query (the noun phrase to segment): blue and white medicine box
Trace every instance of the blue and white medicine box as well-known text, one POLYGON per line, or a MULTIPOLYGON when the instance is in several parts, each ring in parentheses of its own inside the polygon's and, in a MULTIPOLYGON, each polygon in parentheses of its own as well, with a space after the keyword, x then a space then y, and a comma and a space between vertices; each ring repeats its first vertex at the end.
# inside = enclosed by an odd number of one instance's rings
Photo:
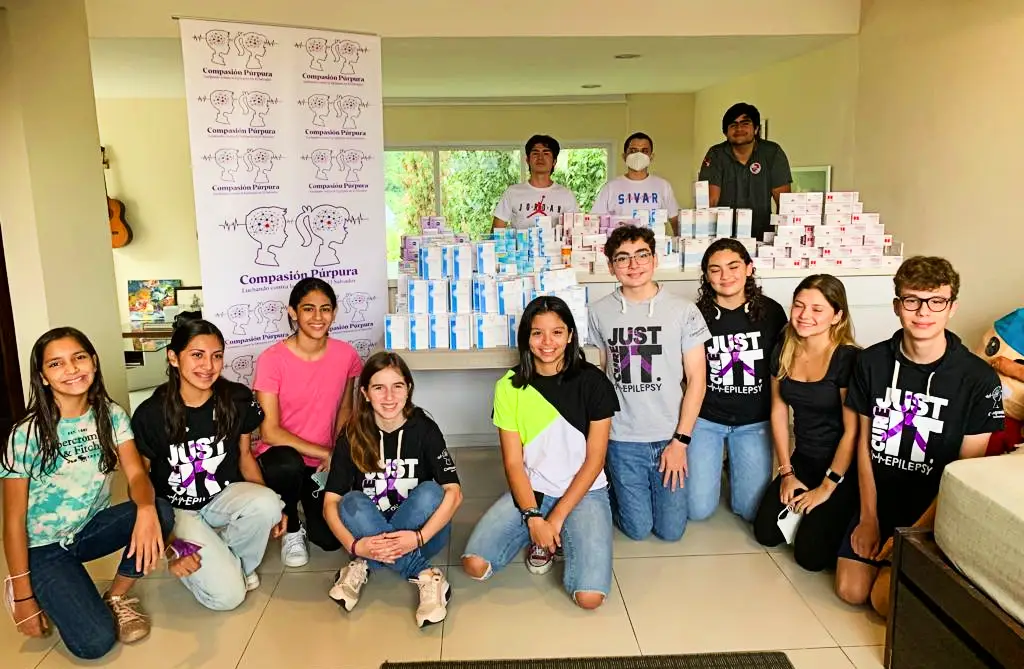
POLYGON ((419 250, 419 272, 420 278, 427 279, 441 279, 445 278, 445 267, 444 263, 445 247, 438 245, 432 245, 428 246, 421 246, 419 250))
POLYGON ((458 280, 470 279, 474 271, 474 256, 472 244, 460 244, 448 247, 447 277, 451 279, 458 280))
POLYGON ((495 242, 479 242, 474 245, 474 269, 476 273, 486 275, 497 275, 497 260, 495 242))
POLYGON ((474 312, 473 293, 473 279, 450 280, 449 299, 449 307, 451 313, 460 314, 466 314, 474 312))
POLYGON ((474 314, 451 314, 449 317, 449 347, 453 350, 469 350, 473 348, 474 342, 474 314))
POLYGON ((495 314, 499 313, 498 287, 498 281, 496 277, 485 275, 475 275, 473 279, 474 293, 474 310, 481 313, 491 313, 495 314))
POLYGON ((449 284, 447 280, 436 280, 414 279, 409 282, 409 312, 413 314, 435 314, 448 312, 449 284))
POLYGON ((385 321, 384 346, 386 350, 400 350, 409 348, 409 314, 385 314, 385 321))
POLYGON ((476 341, 476 348, 481 349, 505 347, 508 341, 508 317, 501 314, 479 313, 474 315, 474 329, 476 341))
POLYGON ((450 348, 450 314, 431 314, 429 317, 429 348, 433 350, 441 349, 446 350, 450 348))
POLYGON ((431 331, 431 314, 409 314, 409 349, 414 351, 430 349, 431 331))

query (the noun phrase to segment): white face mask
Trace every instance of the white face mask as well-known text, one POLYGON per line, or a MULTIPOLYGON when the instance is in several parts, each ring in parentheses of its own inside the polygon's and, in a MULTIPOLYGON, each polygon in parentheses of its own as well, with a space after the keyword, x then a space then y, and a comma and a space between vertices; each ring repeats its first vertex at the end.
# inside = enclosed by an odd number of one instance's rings
POLYGON ((635 171, 642 171, 649 167, 651 160, 650 156, 640 152, 636 152, 627 155, 625 162, 628 168, 635 171))

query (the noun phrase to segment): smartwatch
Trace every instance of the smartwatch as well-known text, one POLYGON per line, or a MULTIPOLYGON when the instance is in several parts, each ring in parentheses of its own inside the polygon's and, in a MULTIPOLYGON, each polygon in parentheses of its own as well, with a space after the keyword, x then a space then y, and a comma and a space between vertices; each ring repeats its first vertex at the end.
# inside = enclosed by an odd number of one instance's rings
POLYGON ((526 509, 521 512, 522 521, 524 525, 528 524, 528 520, 535 517, 542 518, 543 516, 538 508, 534 507, 535 508, 526 509))
POLYGON ((845 477, 835 472, 830 468, 826 472, 826 477, 833 482, 838 485, 843 481, 845 477))
POLYGON ((689 445, 691 442, 691 436, 681 433, 673 433, 673 439, 676 440, 685 445, 689 445))

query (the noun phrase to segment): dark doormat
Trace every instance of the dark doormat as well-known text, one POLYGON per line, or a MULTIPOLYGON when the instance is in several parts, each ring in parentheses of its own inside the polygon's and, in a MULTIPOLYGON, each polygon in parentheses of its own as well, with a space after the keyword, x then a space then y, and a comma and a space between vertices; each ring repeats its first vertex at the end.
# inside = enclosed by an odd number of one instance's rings
POLYGON ((504 660, 422 662, 418 663, 397 663, 385 662, 380 669, 795 669, 783 652, 766 652, 761 653, 720 653, 654 656, 504 660))

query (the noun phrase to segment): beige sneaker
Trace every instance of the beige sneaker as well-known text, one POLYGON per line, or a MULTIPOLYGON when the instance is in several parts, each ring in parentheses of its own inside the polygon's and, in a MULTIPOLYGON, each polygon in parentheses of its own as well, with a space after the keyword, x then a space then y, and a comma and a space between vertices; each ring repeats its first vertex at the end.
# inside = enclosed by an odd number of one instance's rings
POLYGON ((443 573, 438 568, 429 568, 420 572, 416 579, 410 579, 411 583, 417 585, 419 592, 419 604, 415 616, 418 627, 422 628, 427 625, 435 624, 441 622, 446 618, 447 610, 447 604, 451 597, 451 588, 443 573))
POLYGON ((149 635, 151 627, 149 619, 141 610, 139 599, 134 597, 124 596, 113 596, 108 593, 102 598, 111 610, 115 618, 117 630, 117 638, 121 643, 128 644, 138 641, 149 635))

